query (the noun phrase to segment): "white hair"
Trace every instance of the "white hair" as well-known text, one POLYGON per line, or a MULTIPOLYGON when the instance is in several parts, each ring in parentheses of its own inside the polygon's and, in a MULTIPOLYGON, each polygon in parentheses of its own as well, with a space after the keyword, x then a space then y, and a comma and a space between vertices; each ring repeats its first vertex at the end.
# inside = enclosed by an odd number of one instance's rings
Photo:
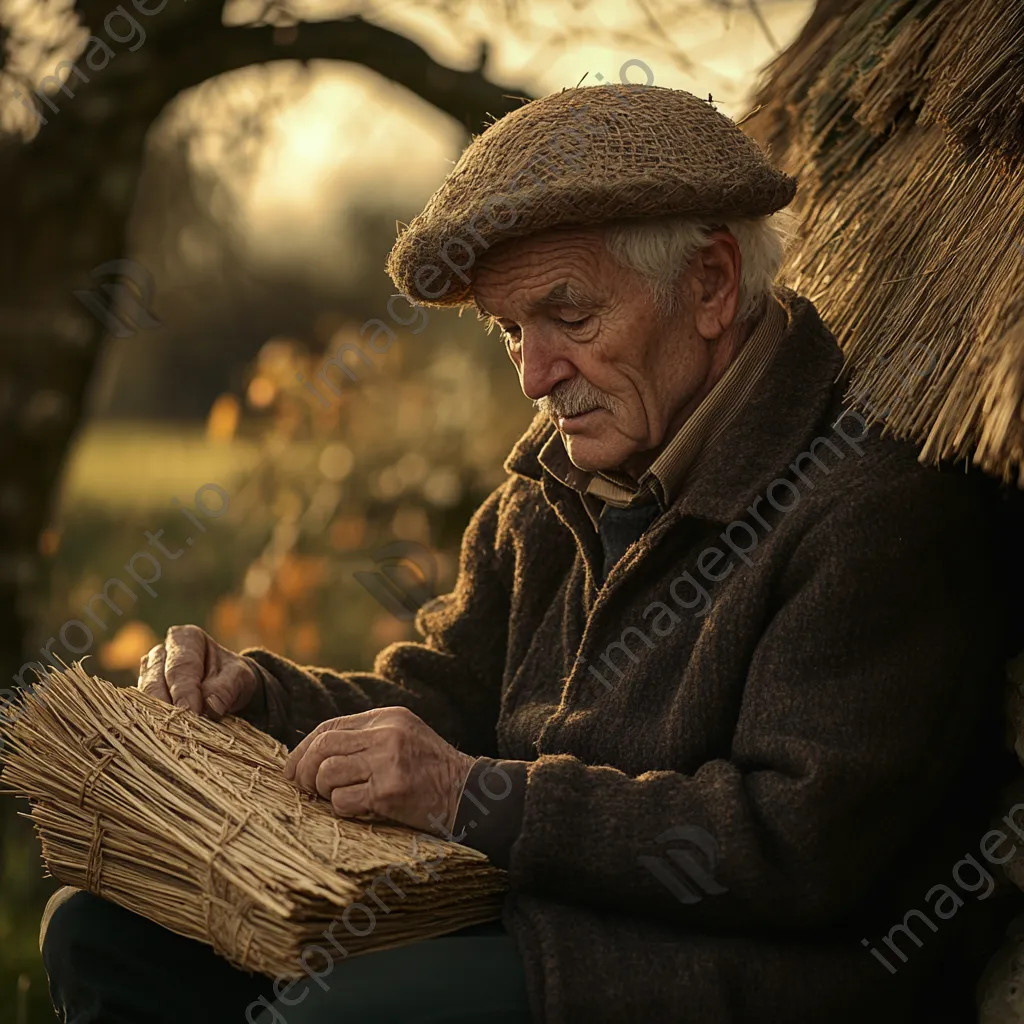
POLYGON ((797 216, 786 207, 772 215, 751 219, 734 219, 715 224, 694 221, 681 217, 666 217, 611 223, 603 230, 606 249, 616 261, 637 273, 644 281, 654 302, 666 316, 677 312, 680 307, 679 279, 699 250, 709 243, 712 230, 724 228, 737 240, 742 258, 736 321, 742 325, 760 316, 766 295, 770 294, 790 241, 796 233, 797 216))

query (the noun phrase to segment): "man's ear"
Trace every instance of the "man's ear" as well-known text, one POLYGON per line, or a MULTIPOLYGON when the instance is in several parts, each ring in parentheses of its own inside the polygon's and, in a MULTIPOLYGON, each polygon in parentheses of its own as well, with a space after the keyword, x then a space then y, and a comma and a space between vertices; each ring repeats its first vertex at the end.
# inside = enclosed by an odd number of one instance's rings
POLYGON ((712 232, 708 243, 696 254, 693 264, 693 311, 696 329, 700 336, 708 340, 716 340, 735 322, 738 304, 742 257, 738 243, 732 234, 723 229, 712 232))

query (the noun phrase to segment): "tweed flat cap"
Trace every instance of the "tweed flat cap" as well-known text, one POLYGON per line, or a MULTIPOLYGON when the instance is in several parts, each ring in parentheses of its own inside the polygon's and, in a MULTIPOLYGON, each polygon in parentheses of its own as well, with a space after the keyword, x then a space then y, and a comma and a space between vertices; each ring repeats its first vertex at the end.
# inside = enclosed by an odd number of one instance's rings
POLYGON ((487 249, 500 242, 557 227, 594 225, 613 220, 678 215, 717 220, 768 215, 787 205, 795 197, 796 181, 772 166, 758 145, 709 103, 685 91, 631 84, 568 89, 529 103, 499 119, 473 140, 438 190, 398 238, 387 259, 387 270, 398 289, 418 303, 434 306, 457 306, 471 302, 471 268, 487 249))

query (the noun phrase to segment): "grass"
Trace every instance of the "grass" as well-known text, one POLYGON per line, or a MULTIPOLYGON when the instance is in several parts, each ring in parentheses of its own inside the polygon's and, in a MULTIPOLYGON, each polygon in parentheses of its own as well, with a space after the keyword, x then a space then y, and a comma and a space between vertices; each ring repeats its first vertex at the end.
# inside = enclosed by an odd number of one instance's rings
POLYGON ((261 458, 258 443, 240 438, 219 442, 209 440, 201 428, 191 427, 140 425, 127 429, 123 424, 97 423, 83 432, 71 455, 62 488, 61 504, 66 510, 81 507, 102 508, 118 513, 133 509, 166 507, 174 496, 186 501, 202 483, 214 482, 230 490, 233 483, 251 471, 261 458))

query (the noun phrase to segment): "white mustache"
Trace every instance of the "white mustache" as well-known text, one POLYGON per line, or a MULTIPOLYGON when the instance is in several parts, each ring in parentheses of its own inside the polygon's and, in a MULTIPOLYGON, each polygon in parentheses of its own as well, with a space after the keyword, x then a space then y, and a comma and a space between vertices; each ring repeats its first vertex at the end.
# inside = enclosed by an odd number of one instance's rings
POLYGON ((571 417, 600 408, 612 410, 610 397, 592 385, 581 375, 570 380, 564 381, 555 386, 549 394, 533 402, 537 409, 553 418, 571 417))

